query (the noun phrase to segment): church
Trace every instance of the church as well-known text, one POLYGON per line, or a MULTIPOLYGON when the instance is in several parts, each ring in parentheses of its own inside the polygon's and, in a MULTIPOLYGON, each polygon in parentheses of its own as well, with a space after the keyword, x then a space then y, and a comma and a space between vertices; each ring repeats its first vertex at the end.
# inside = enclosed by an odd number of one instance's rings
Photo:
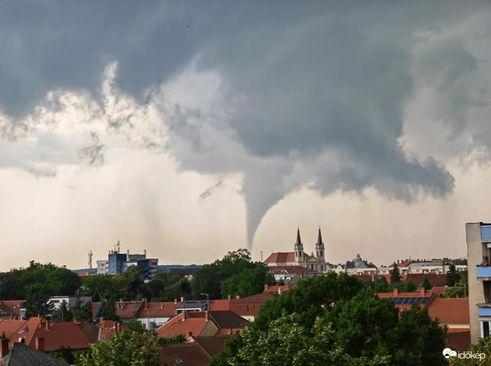
POLYGON ((268 267, 291 266, 301 266, 317 272, 325 272, 327 269, 327 265, 325 259, 325 247, 322 238, 321 230, 319 227, 317 243, 315 245, 315 252, 310 255, 304 252, 304 248, 302 243, 299 229, 297 229, 297 234, 296 241, 294 244, 294 251, 290 252, 274 252, 264 262, 268 267))

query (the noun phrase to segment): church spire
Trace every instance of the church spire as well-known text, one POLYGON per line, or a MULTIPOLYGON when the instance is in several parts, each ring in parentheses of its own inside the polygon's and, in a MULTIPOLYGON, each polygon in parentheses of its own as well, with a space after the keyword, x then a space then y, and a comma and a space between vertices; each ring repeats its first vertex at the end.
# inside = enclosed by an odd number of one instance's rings
POLYGON ((297 263, 302 261, 304 260, 303 249, 303 245, 301 241, 300 232, 299 228, 297 228, 297 235, 295 245, 294 243, 295 260, 297 263))
POLYGON ((321 229, 319 226, 318 233, 318 237, 317 244, 320 244, 318 245, 322 244, 323 246, 322 236, 321 229))
POLYGON ((324 259, 325 257, 325 250, 324 244, 322 238, 321 228, 319 227, 318 233, 318 237, 317 242, 315 245, 316 251, 316 257, 319 259, 324 259))

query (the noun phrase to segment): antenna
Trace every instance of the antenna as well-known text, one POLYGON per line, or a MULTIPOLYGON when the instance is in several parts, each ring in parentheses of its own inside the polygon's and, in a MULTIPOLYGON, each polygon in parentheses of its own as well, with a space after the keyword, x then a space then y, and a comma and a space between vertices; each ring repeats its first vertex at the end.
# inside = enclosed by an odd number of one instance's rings
POLYGON ((93 255, 93 254, 92 250, 89 250, 88 255, 88 265, 89 269, 93 269, 92 261, 93 255))
POLYGON ((118 240, 116 245, 117 247, 117 253, 120 253, 120 241, 118 240))
POLYGON ((263 251, 260 251, 260 261, 263 262, 263 251))

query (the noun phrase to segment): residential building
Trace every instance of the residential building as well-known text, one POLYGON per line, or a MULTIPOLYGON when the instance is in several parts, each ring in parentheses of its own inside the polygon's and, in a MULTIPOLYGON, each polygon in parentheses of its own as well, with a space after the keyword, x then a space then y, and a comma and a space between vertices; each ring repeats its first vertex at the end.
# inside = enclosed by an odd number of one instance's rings
POLYGON ((9 319, 23 319, 25 315, 26 311, 25 306, 25 300, 0 300, 0 318, 9 319))
POLYGON ((170 345, 162 347, 160 351, 160 363, 164 365, 191 366, 207 366, 213 357, 223 350, 225 341, 231 337, 191 337, 191 341, 187 343, 170 345))
POLYGON ((487 223, 478 222, 476 223, 466 223, 466 230, 467 255, 468 265, 468 276, 469 308, 471 335, 471 342, 475 343, 481 338, 490 336, 491 316, 491 264, 490 260, 491 256, 491 224, 487 223))
POLYGON ((39 342, 42 342, 44 351, 48 352, 58 350, 62 348, 67 348, 75 352, 82 351, 89 348, 91 342, 81 328, 78 323, 72 322, 53 322, 43 318, 37 317, 32 317, 27 320, 0 320, 0 334, 5 336, 9 341, 11 347, 17 342, 21 342, 32 348, 36 348, 39 342))
POLYGON ((159 338, 169 338, 181 335, 188 337, 227 336, 236 334, 240 331, 248 326, 249 322, 237 314, 231 311, 196 311, 190 312, 184 311, 179 314, 157 329, 157 334, 159 338))
MULTIPOLYGON (((428 259, 411 259, 398 260, 395 262, 399 270, 400 274, 428 274, 432 273, 441 274, 446 274, 449 270, 452 263, 455 267, 457 272, 465 272, 467 269, 467 261, 465 258, 453 259, 446 258, 428 259)), ((384 274, 389 274, 392 269, 392 265, 380 267, 379 273, 384 274)))
POLYGON ((321 228, 318 232, 318 238, 315 247, 315 252, 310 255, 304 252, 304 247, 300 235, 299 229, 297 229, 297 235, 296 240, 293 246, 294 251, 290 252, 274 252, 263 262, 270 267, 299 266, 318 272, 325 272, 328 268, 325 258, 325 246, 322 237, 321 228))
POLYGON ((79 306, 84 306, 90 303, 92 299, 88 296, 53 296, 49 298, 48 303, 52 304, 53 308, 53 310, 57 310, 61 308, 63 302, 64 302, 68 310, 69 309, 79 306))
POLYGON ((126 271, 129 268, 133 266, 138 266, 141 270, 146 281, 150 280, 159 270, 158 259, 154 258, 147 258, 145 249, 143 254, 131 254, 129 250, 125 253, 120 253, 120 243, 119 241, 113 250, 109 251, 107 260, 96 260, 97 267, 96 272, 99 275, 105 274, 110 275, 120 275, 126 271))
POLYGON ((338 273, 345 272, 351 275, 369 275, 378 273, 378 268, 372 263, 365 260, 358 253, 352 261, 348 261, 344 264, 340 264, 336 267, 335 271, 338 273))
POLYGON ((44 353, 44 346, 43 341, 38 339, 36 345, 36 349, 25 345, 24 343, 14 343, 9 349, 9 341, 4 337, 0 339, 1 343, 0 348, 0 366, 69 366, 66 362, 52 358, 48 354, 44 353))

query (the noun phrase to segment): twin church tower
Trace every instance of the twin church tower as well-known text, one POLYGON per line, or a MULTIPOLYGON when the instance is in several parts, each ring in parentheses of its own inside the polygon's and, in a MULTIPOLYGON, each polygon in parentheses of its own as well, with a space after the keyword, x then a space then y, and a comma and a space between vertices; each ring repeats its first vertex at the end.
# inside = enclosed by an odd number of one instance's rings
POLYGON ((325 259, 325 248, 322 237, 321 229, 319 228, 317 241, 315 245, 315 252, 310 255, 304 252, 304 247, 301 238, 299 229, 297 229, 297 236, 294 245, 294 252, 276 252, 271 254, 265 261, 266 264, 271 267, 280 266, 301 266, 317 272, 326 272, 327 266, 325 259))

